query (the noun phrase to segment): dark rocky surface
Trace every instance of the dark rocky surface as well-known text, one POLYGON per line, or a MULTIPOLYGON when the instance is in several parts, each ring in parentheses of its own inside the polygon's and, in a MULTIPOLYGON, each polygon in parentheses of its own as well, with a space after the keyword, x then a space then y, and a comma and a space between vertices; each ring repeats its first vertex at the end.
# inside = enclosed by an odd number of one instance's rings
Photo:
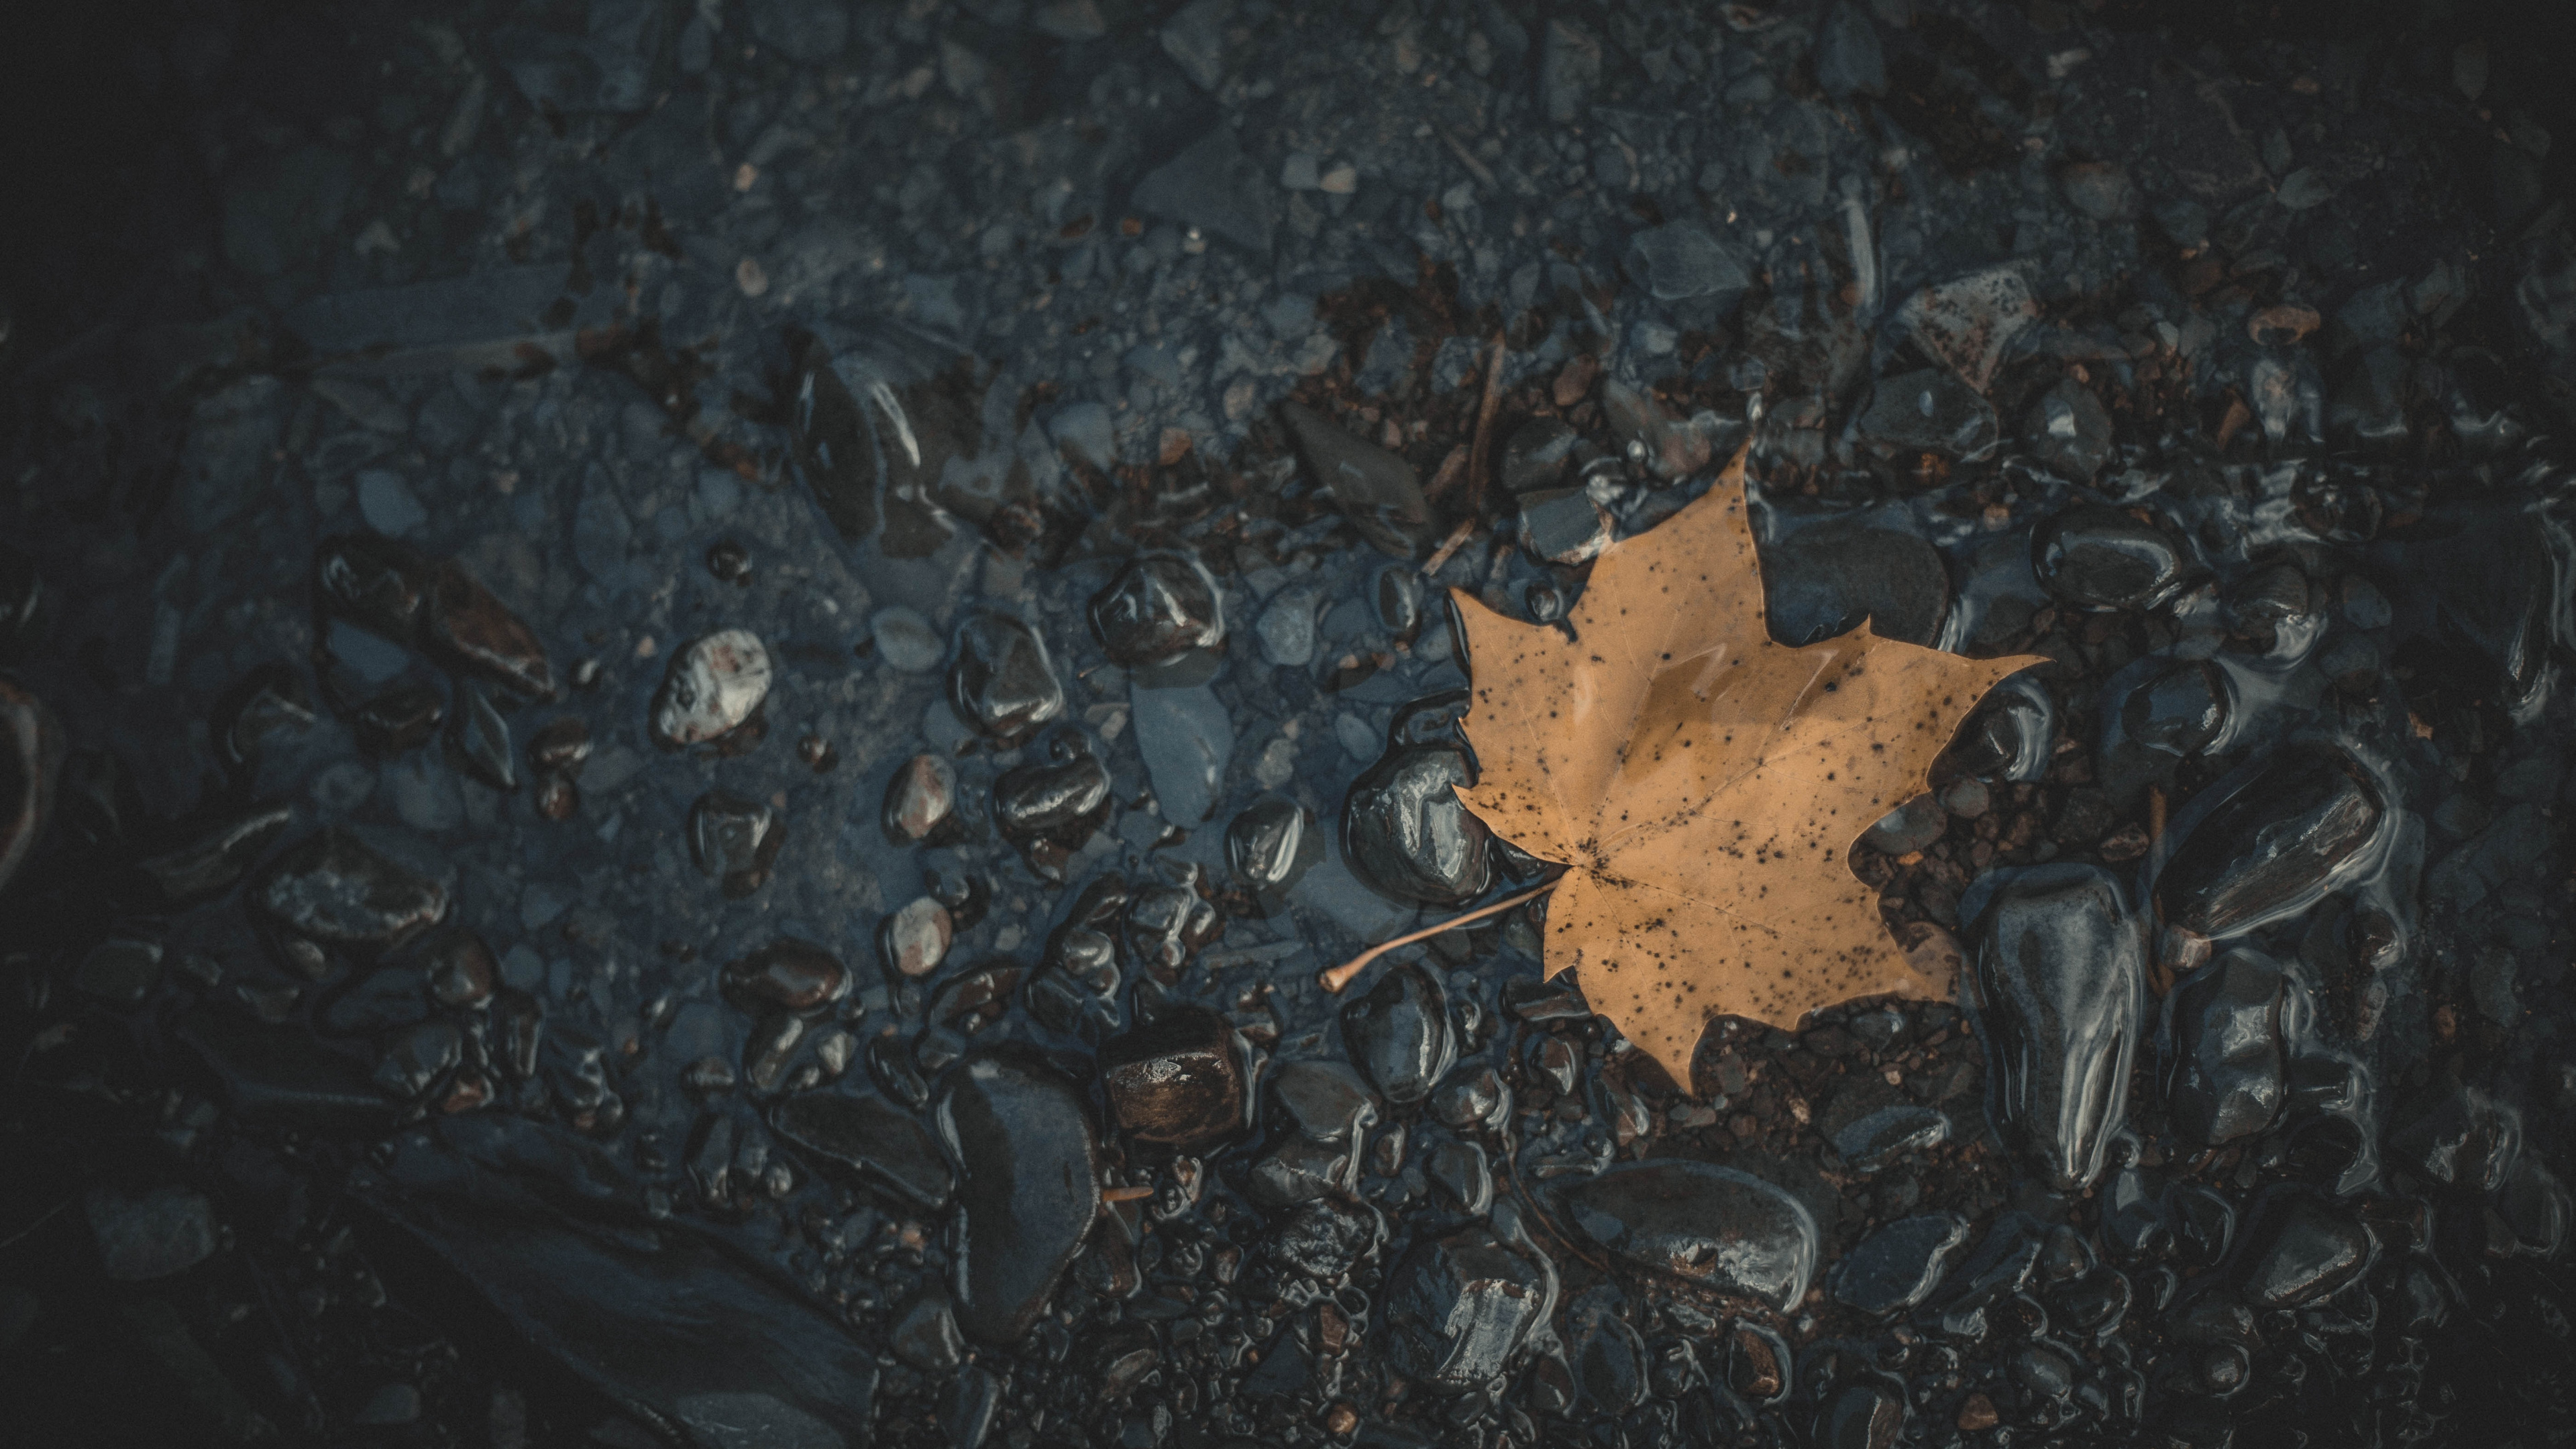
POLYGON ((0 1418, 40 1443, 926 1447, 2538 1444, 2576 1418, 2569 744, 2576 555, 2565 439, 2576 391, 2567 15, 2506 0, 2352 7, 2081 0, 1798 0, 1725 6, 1224 0, 454 0, 398 7, 189 3, 51 7, 0 44, 10 218, 0 316, 0 1418), (1564 621, 1600 552, 1693 498, 1744 447, 1774 634, 1795 643, 1856 627, 1973 655, 2038 654, 1850 855, 1909 952, 1962 968, 1959 1001, 1854 1001, 1784 1031, 1718 1021, 1685 1084, 1667 1082, 1540 964, 1543 902, 1405 947, 1336 998, 1315 971, 1546 870, 1471 818, 1451 589, 1531 622, 1564 621))

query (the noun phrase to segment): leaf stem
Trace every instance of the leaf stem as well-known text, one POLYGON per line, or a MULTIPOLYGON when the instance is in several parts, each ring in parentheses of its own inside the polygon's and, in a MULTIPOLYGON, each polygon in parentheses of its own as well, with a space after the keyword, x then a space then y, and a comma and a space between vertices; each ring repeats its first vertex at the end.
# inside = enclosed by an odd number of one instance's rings
POLYGON ((1501 912, 1554 890, 1564 878, 1560 876, 1491 904, 1376 945, 1340 965, 1319 974, 1319 982, 1327 992, 1338 994, 1375 959, 1389 951, 1501 912))

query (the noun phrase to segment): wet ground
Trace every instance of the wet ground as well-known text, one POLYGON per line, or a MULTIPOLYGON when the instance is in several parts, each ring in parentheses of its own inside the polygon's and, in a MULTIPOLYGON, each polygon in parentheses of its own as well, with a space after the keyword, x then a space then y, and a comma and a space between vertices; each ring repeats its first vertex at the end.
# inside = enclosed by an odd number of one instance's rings
POLYGON ((2576 396, 2565 20, 2502 5, 2251 11, 2100 0, 1673 6, 726 0, 291 8, 208 3, 71 15, 24 49, 7 165, 20 203, 0 346, 0 1058, 0 1413, 47 1444, 784 1446, 2534 1444, 2576 1421, 2566 1121, 2576 1105, 2568 818, 2576 559, 2564 434, 2576 396), (1534 885, 1548 867, 1488 836, 1447 791, 1474 774, 1446 590, 1538 622, 1562 618, 1600 551, 1696 498, 1745 450, 1776 638, 1801 644, 1858 626, 1976 656, 2039 654, 1851 857, 1917 961, 1959 965, 1958 1001, 1860 1000, 1785 1032, 1723 1019, 1676 1084, 1587 1011, 1577 977, 1540 982, 1538 901, 1395 952, 1337 997, 1314 977, 1368 944, 1534 885))

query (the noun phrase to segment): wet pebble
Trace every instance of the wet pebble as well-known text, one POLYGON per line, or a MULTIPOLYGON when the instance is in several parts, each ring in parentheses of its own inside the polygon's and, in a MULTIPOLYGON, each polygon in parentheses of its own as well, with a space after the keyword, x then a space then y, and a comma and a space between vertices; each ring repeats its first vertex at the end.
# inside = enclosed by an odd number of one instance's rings
POLYGON ((2286 748, 2190 830, 2156 883, 2157 898, 2167 922, 2204 937, 2220 940, 2306 909, 2330 890, 2340 869, 2372 846, 2386 811, 2379 788, 2366 771, 2338 748, 2286 748))
POLYGON ((1456 1049, 1445 988, 1420 966, 1407 963, 1388 972, 1363 996, 1345 1005, 1341 1013, 1342 1037, 1349 1056, 1387 1100, 1400 1106, 1424 1100, 1454 1062, 1456 1049))
POLYGON ((1342 830, 1346 856, 1367 884, 1398 899, 1424 905, 1457 906, 1484 892, 1491 879, 1491 833, 1459 800, 1454 789, 1471 783, 1466 755, 1447 744, 1397 745, 1353 782, 1343 803, 1342 830))
POLYGON ((1278 795, 1265 795, 1245 807, 1227 827, 1226 856, 1234 878, 1264 915, 1278 910, 1307 870, 1323 855, 1323 844, 1312 817, 1295 801, 1278 795))
POLYGON ((1295 1060, 1277 1066, 1269 1081, 1272 1102, 1298 1136, 1323 1145, 1346 1145, 1379 1120, 1380 1103, 1367 1084, 1351 1067, 1325 1060, 1295 1060))
POLYGON ((374 1079, 380 1089, 397 1101, 417 1101, 462 1061, 464 1038, 456 1024, 442 1017, 432 1017, 391 1031, 382 1043, 374 1079))
POLYGON ((1561 1191, 1561 1219, 1629 1265, 1723 1293, 1763 1300, 1783 1310, 1803 1297, 1818 1253, 1817 1230, 1807 1209, 1781 1189, 1737 1169, 1678 1159, 1624 1164, 1561 1191))
POLYGON ((2130 738, 2173 755, 2196 756, 2226 733, 2234 693, 2223 670, 2208 661, 2188 661, 2169 668, 2131 691, 2121 707, 2121 727, 2130 738))
POLYGON ((1364 1204, 1334 1195, 1308 1200, 1286 1211, 1271 1227, 1265 1242, 1266 1250, 1279 1265, 1304 1276, 1328 1283, 1347 1275, 1378 1238, 1380 1225, 1376 1213, 1364 1204))
POLYGON ((760 640, 746 629, 725 629, 696 639, 674 654, 651 706, 651 731, 656 742, 667 748, 684 748, 722 740, 754 717, 765 700, 772 682, 772 660, 760 640))
POLYGON ((1200 1007, 1185 1006, 1166 1011, 1153 1022, 1108 1041, 1100 1053, 1101 1074, 1112 1116, 1120 1128, 1138 1140, 1195 1151, 1241 1129, 1245 1086, 1232 1031, 1224 1019, 1200 1007))
POLYGON ((958 718, 983 734, 1002 741, 1019 740, 1064 712, 1064 695, 1043 641, 1025 623, 1007 616, 990 612, 973 615, 956 630, 956 653, 947 678, 948 699, 958 718))
POLYGON ((10 679, 0 678, 0 728, 7 736, 0 743, 0 887, 4 887, 32 853, 53 814, 56 790, 66 751, 65 737, 50 709, 32 693, 10 679))
POLYGON ((1310 587, 1293 585, 1283 589, 1267 603, 1254 626, 1264 660, 1278 667, 1302 668, 1311 663, 1316 651, 1318 597, 1310 587))
POLYGON ((1819 1417, 1815 1443, 1819 1449, 1894 1449, 1905 1429, 1906 1405, 1897 1393, 1879 1383, 1866 1381, 1838 1388, 1825 1403, 1819 1417))
MULTIPOLYGON (((259 915, 304 943, 366 955, 395 947, 443 919, 449 906, 445 887, 398 864, 349 831, 333 826, 301 841, 262 868, 252 885, 249 899, 259 915)), ((318 978, 320 959, 298 956, 298 964, 318 978)))
POLYGON ((2032 564, 2041 585, 2059 600, 2087 610, 2151 609, 2169 600, 2184 584, 2188 560, 2177 540, 2161 527, 2106 505, 2086 504, 2067 509, 2044 522, 2032 535, 2032 564))
POLYGON ((2228 951, 2175 987, 2166 1006, 2170 1037, 2167 1095, 2169 1113, 2188 1139, 2204 1146, 2216 1146, 2264 1130, 2283 1109, 2285 1053, 2281 1032, 2284 980, 2280 967, 2268 957, 2247 948, 2228 951))
POLYGON ((917 611, 901 606, 893 606, 875 612, 870 621, 871 638, 878 656, 889 667, 904 673, 927 674, 937 670, 946 650, 930 621, 917 611))
POLYGON ((725 965, 720 978, 724 996, 742 1009, 758 1013, 773 1009, 805 1014, 825 1010, 846 996, 851 986, 846 968, 829 952, 816 944, 792 938, 784 938, 725 965))
POLYGON ((415 638, 425 612, 433 567, 428 559, 412 547, 372 533, 327 537, 317 549, 315 568, 316 600, 326 612, 362 626, 387 639, 405 643, 415 638))
POLYGON ((1316 410, 1290 400, 1278 406, 1312 477, 1325 486, 1363 539, 1386 554, 1408 559, 1429 538, 1430 511, 1413 468, 1396 454, 1352 436, 1316 410))
POLYGON ((1093 633, 1113 662, 1130 667, 1167 664, 1194 650, 1221 649, 1226 635, 1222 592, 1207 568, 1192 556, 1170 553, 1149 553, 1129 561, 1105 588, 1091 598, 1087 613, 1093 633))
POLYGON ((1092 1126, 1078 1090, 1053 1070, 1027 1056, 1005 1051, 971 1055, 956 1065, 943 1082, 932 1114, 939 1133, 961 1170, 958 1194, 965 1218, 951 1272, 958 1320, 968 1337, 985 1346, 1008 1347, 1028 1331, 1091 1229, 1100 1209, 1099 1169, 1092 1126))
POLYGON ((431 576, 422 637, 426 650, 451 668, 477 676, 522 700, 541 701, 553 698, 557 690, 551 665, 533 630, 454 560, 440 564, 431 576))
POLYGON ((2330 1295, 2368 1269, 2374 1253, 2368 1232, 2358 1220, 2322 1197, 2302 1189, 2276 1187, 2259 1200, 2243 1234, 2235 1279, 2245 1297, 2260 1308, 2294 1308, 2330 1295))
POLYGON ((1516 495, 1554 488, 1561 482, 1578 449, 1579 434, 1559 417, 1541 417, 1528 420, 1514 429, 1505 442, 1500 461, 1500 479, 1505 489, 1516 495))
POLYGON ((1831 1277, 1831 1293, 1836 1300, 1871 1315, 1888 1315, 1915 1306, 1929 1296, 1969 1237, 1968 1221, 1954 1213, 1941 1212, 1903 1218, 1877 1228, 1836 1265, 1831 1277))
POLYGON ((300 672, 274 662, 254 667, 220 697, 211 713, 210 726, 217 753, 228 772, 239 778, 254 772, 265 741, 282 733, 299 733, 310 728, 317 718, 311 692, 300 672))
POLYGON ((1520 495, 1517 530, 1521 546, 1533 556, 1561 566, 1577 565, 1598 557, 1612 540, 1612 522, 1607 511, 1583 489, 1534 490, 1520 495))
POLYGON ((1855 426, 1861 439, 1878 452, 1902 463, 1908 454, 1935 453, 1958 461, 1975 462, 1992 455, 2000 441, 1998 420, 1992 406, 1973 389, 1945 369, 1930 368, 1879 379, 1869 404, 1855 426))
POLYGON ((1477 1388, 1502 1374, 1542 1314, 1548 1293, 1545 1271, 1523 1248, 1499 1239, 1489 1228, 1474 1226, 1418 1242, 1397 1261, 1387 1288, 1386 1317, 1393 1334, 1388 1353, 1397 1371, 1443 1392, 1477 1388))
POLYGON ((926 1284, 896 1314, 888 1332, 888 1342, 896 1357, 923 1373, 941 1376, 953 1374, 964 1360, 966 1348, 949 1294, 936 1283, 926 1284))
POLYGON ((2033 456, 2044 466, 2065 479, 2089 484, 2109 457, 2112 443, 2111 417, 2091 389, 2068 379, 2060 381, 2034 402, 2024 423, 2024 433, 2033 456))
POLYGON ((2044 1180, 2061 1190, 2080 1190, 2099 1176, 2110 1139, 2125 1122, 2127 1087, 2145 1010, 2145 935, 2117 880, 2100 868, 2070 864, 2038 867, 2010 877, 1997 888, 1979 920, 1978 947, 1972 964, 1977 995, 1973 1020, 1986 1049, 1989 1113, 1999 1134, 2044 1180))
POLYGON ((136 860, 134 870, 144 883, 149 902, 160 907, 181 907, 217 897, 234 886, 293 824, 294 808, 281 803, 220 806, 182 821, 170 832, 179 838, 165 847, 136 860))
POLYGON ((730 900, 747 896, 764 884, 784 842, 784 825, 778 812, 766 803, 747 800, 722 791, 708 791, 692 803, 686 824, 691 858, 701 873, 718 882, 723 895, 730 900))
POLYGON ((451 757, 462 765, 466 774, 499 791, 513 791, 518 781, 508 725, 480 683, 468 681, 459 685, 449 720, 448 738, 451 757))
POLYGON ((1234 746, 1234 729, 1225 706, 1206 685, 1167 688, 1137 688, 1131 691, 1132 727, 1136 744, 1146 763, 1161 815, 1173 824, 1192 828, 1203 822, 1214 808, 1234 746))
POLYGON ((2523 1126, 2520 1111, 2473 1085, 2461 1084, 2422 1100, 2410 1102, 2398 1112, 2388 1140, 2392 1155, 2431 1182, 2479 1194, 2491 1193, 2503 1185, 2522 1152, 2523 1126))
POLYGON ((954 766, 940 755, 918 754, 901 764, 889 781, 880 817, 888 839, 898 844, 948 844, 963 831, 957 817, 957 778, 954 766))
POLYGON ((932 974, 945 959, 956 933, 954 920, 946 905, 930 896, 919 897, 887 916, 880 926, 878 948, 883 966, 891 979, 918 979, 932 974))
POLYGON ((1837 1154, 1852 1168, 1863 1173, 1877 1172, 1906 1154, 1931 1150, 1949 1140, 1952 1125, 1947 1115, 1936 1108, 1914 1104, 1896 1103, 1865 1113, 1833 1133, 1830 1139, 1837 1154))
POLYGON ((1491 1209, 1494 1187, 1489 1159, 1483 1145, 1473 1142, 1446 1142, 1435 1147, 1426 1158, 1426 1174, 1430 1181, 1448 1195, 1457 1210, 1471 1217, 1481 1217, 1491 1209))

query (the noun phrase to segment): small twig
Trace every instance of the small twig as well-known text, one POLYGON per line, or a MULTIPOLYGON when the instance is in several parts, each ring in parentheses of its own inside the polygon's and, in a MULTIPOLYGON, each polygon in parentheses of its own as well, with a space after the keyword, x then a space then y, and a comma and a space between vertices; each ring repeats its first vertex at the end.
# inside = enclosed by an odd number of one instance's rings
POLYGON ((1440 570, 1472 537, 1478 521, 1472 515, 1460 521, 1420 570, 1425 577, 1435 577, 1440 570))
POLYGON ((1155 1194, 1155 1189, 1149 1186, 1122 1186, 1105 1189, 1101 1194, 1102 1201, 1111 1203, 1151 1199, 1155 1194))
POLYGON ((1319 974, 1319 983, 1329 992, 1338 994, 1375 959, 1387 952, 1498 913, 1552 891, 1563 880, 1561 876, 1491 904, 1393 939, 1372 947, 1344 963, 1319 974))
POLYGON ((1469 453, 1467 446, 1459 445, 1451 448, 1435 472, 1431 481, 1423 490, 1426 499, 1438 498, 1466 476, 1469 453))
POLYGON ((1446 127, 1437 127, 1437 132, 1467 170, 1491 193, 1501 190, 1492 171, 1471 153, 1461 140, 1446 127))
POLYGON ((1485 375, 1477 422, 1470 451, 1467 505, 1471 515, 1480 510, 1486 486, 1490 454, 1490 437, 1499 406, 1505 349, 1505 334, 1499 327, 1494 336, 1485 375))
POLYGON ((2162 787, 2150 786, 2148 795, 2149 815, 2149 834, 2151 844, 2161 841, 2166 829, 2167 815, 2167 801, 2162 787))

